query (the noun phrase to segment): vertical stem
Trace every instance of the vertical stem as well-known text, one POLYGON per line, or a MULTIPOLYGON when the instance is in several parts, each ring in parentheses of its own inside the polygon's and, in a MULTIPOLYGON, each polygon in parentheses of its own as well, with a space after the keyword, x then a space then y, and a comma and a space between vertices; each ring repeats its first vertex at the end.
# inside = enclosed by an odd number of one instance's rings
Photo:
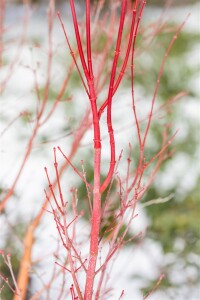
MULTIPOLYGON (((92 299, 94 280, 95 274, 96 264, 98 253, 98 241, 100 228, 101 208, 100 180, 101 156, 100 126, 99 121, 97 105, 97 97, 94 85, 94 78, 92 65, 91 48, 90 23, 90 1, 88 0, 86 2, 86 29, 87 51, 87 56, 88 68, 89 76, 85 73, 87 79, 89 91, 89 96, 90 100, 93 119, 94 143, 94 177, 93 198, 92 221, 90 240, 90 246, 89 263, 86 278, 86 283, 84 296, 84 300, 90 300, 92 299)), ((82 53, 79 51, 80 57, 82 53)))
POLYGON ((100 226, 101 206, 101 195, 99 189, 100 191, 100 169, 101 153, 101 149, 95 149, 94 158, 94 180, 93 201, 92 223, 91 235, 90 240, 90 255, 88 268, 87 275, 85 291, 84 300, 91 300, 92 298, 93 288, 95 273, 96 264, 98 252, 98 246, 99 230, 100 226))
POLYGON ((80 36, 78 24, 76 12, 74 4, 74 0, 70 0, 70 3, 72 15, 74 27, 77 43, 79 53, 81 61, 83 67, 84 73, 87 79, 89 79, 89 74, 88 69, 86 64, 84 55, 83 51, 82 44, 80 36))
MULTIPOLYGON (((25 300, 28 287, 29 279, 29 274, 31 266, 31 255, 32 249, 34 242, 34 228, 31 223, 27 231, 23 242, 24 246, 24 253, 20 263, 20 268, 17 280, 17 286, 18 286, 20 290, 20 294, 21 298, 20 299, 25 300)), ((19 300, 19 296, 16 293, 13 298, 13 300, 19 300)))
POLYGON ((93 200, 92 223, 90 241, 90 250, 88 270, 87 272, 85 289, 84 300, 91 300, 92 298, 93 289, 95 273, 96 264, 98 253, 98 241, 100 228, 101 208, 100 178, 101 158, 101 151, 100 128, 99 123, 98 112, 96 102, 96 95, 94 87, 94 81, 92 80, 88 82, 90 93, 90 98, 93 117, 94 141, 94 177, 93 200))
POLYGON ((108 173, 106 178, 101 187, 101 192, 104 192, 111 180, 114 172, 115 164, 115 143, 114 132, 112 126, 112 101, 114 84, 117 66, 118 61, 120 53, 120 51, 122 36, 124 25, 126 10, 127 0, 123 0, 122 5, 120 20, 116 45, 115 50, 115 55, 113 61, 111 74, 110 79, 108 96, 107 113, 107 124, 110 142, 110 165, 108 173))
POLYGON ((91 78, 93 75, 92 64, 91 47, 91 41, 90 24, 90 0, 86 0, 86 34, 87 50, 87 56, 88 64, 89 74, 91 78))

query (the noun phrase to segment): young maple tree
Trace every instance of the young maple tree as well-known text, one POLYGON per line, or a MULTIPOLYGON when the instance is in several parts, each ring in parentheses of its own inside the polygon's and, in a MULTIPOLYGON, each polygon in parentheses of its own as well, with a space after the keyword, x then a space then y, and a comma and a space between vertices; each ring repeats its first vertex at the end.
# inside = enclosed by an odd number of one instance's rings
MULTIPOLYGON (((89 101, 91 110, 94 142, 93 145, 94 156, 93 167, 93 187, 87 180, 76 168, 68 157, 63 152, 59 146, 58 149, 77 174, 83 180, 87 187, 88 193, 92 192, 91 216, 90 250, 85 259, 78 255, 79 251, 76 248, 76 236, 70 237, 68 229, 72 224, 77 222, 77 214, 69 224, 66 218, 66 204, 63 198, 59 176, 57 158, 57 151, 54 147, 54 164, 56 172, 60 201, 58 201, 55 194, 50 181, 47 169, 45 168, 51 192, 53 196, 57 211, 52 207, 54 217, 62 243, 66 249, 69 257, 70 269, 75 288, 72 286, 72 299, 75 299, 77 294, 78 299, 99 299, 102 291, 103 281, 105 277, 105 272, 109 262, 116 252, 123 244, 130 225, 135 215, 135 207, 137 202, 143 195, 151 183, 161 163, 166 157, 165 151, 174 138, 175 134, 169 139, 164 133, 163 140, 163 144, 160 151, 147 162, 145 158, 145 146, 151 123, 157 93, 165 62, 169 52, 177 36, 176 34, 169 45, 161 66, 152 100, 150 111, 148 115, 146 128, 143 135, 140 127, 135 103, 134 88, 134 59, 136 40, 140 22, 146 1, 135 1, 133 4, 125 0, 121 2, 120 9, 120 16, 114 52, 110 69, 107 76, 109 76, 106 99, 103 104, 99 104, 98 97, 98 86, 99 74, 95 74, 94 69, 94 60, 92 55, 91 18, 90 0, 86 0, 85 4, 86 12, 85 30, 86 34, 86 54, 83 49, 83 42, 81 38, 74 1, 70 0, 70 4, 79 57, 81 62, 81 68, 78 64, 59 12, 58 14, 66 39, 72 57, 76 66, 89 101), (113 103, 113 97, 119 86, 126 70, 128 62, 131 66, 132 107, 136 125, 140 152, 138 165, 132 175, 130 168, 131 165, 129 160, 128 172, 125 180, 119 179, 120 199, 120 204, 113 221, 110 225, 112 236, 107 253, 101 266, 97 267, 97 261, 99 253, 99 249, 103 247, 100 238, 100 227, 107 209, 110 206, 109 191, 116 169, 116 161, 115 138, 112 119, 113 103), (101 154, 102 148, 101 117, 104 112, 106 112, 108 134, 109 138, 110 166, 105 179, 101 183, 101 168, 102 158, 101 154), (142 179, 145 171, 154 160, 158 161, 149 179, 145 185, 142 184, 142 179), (84 294, 81 290, 77 275, 79 269, 85 270, 85 283, 84 294), (122 47, 123 36, 125 29, 125 22, 128 10, 128 34, 122 47), (120 233, 127 211, 131 212, 125 229, 121 235, 120 233), (108 196, 104 204, 101 203, 102 194, 107 192, 108 196), (73 256, 79 261, 79 268, 75 267, 73 256), (95 285, 95 277, 100 273, 97 285, 95 285), (123 63, 119 63, 119 57, 123 63)), ((179 33, 183 25, 178 30, 179 33)))

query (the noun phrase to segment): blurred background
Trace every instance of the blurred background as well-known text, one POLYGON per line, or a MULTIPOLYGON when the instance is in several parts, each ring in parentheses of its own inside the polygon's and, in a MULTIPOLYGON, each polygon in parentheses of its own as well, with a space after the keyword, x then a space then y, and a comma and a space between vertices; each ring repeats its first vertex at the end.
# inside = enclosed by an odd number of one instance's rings
MULTIPOLYGON (((125 289, 124 299, 134 299, 139 300, 153 288, 161 273, 166 276, 149 299, 156 300, 160 299, 193 300, 200 300, 200 220, 200 104, 199 99, 200 74, 200 7, 198 1, 175 0, 169 1, 147 1, 142 27, 147 29, 149 24, 160 22, 159 30, 149 45, 146 38, 138 38, 137 47, 142 50, 137 60, 135 82, 138 98, 142 97, 144 102, 152 95, 162 58, 177 26, 184 21, 189 13, 192 13, 169 54, 160 85, 156 105, 161 106, 180 92, 184 97, 177 98, 164 110, 165 121, 162 116, 154 118, 146 151, 150 157, 161 145, 164 122, 168 125, 171 135, 178 129, 178 134, 168 151, 173 153, 163 164, 159 170, 155 180, 137 207, 139 218, 133 222, 133 229, 135 233, 142 231, 142 240, 127 245, 118 258, 114 272, 116 279, 110 282, 115 291, 110 299, 119 294, 119 286, 125 289), (162 203, 148 206, 148 201, 160 199, 162 203), (127 268, 127 273, 116 281, 117 275, 127 268)), ((1 91, 0 116, 0 158, 1 162, 0 179, 0 195, 3 197, 16 172, 31 129, 31 119, 34 113, 35 103, 32 70, 37 69, 41 84, 40 90, 42 94, 42 84, 44 77, 44 68, 47 57, 47 35, 46 14, 48 1, 31 1, 30 19, 23 47, 19 48, 24 10, 21 1, 6 1, 5 22, 7 31, 3 40, 5 44, 0 73, 2 83, 7 69, 16 53, 20 48, 21 53, 5 91, 1 91)), ((22 239, 29 223, 41 206, 46 179, 43 173, 43 166, 52 164, 52 146, 58 143, 67 149, 71 139, 64 136, 74 129, 81 114, 85 99, 83 99, 83 104, 79 105, 76 101, 68 102, 63 101, 51 123, 41 131, 37 138, 31 155, 13 197, 13 202, 8 205, 0 216, 0 248, 12 253, 13 270, 17 276, 19 264, 22 253, 22 239)), ((53 46, 57 54, 54 63, 53 77, 56 83, 51 89, 48 100, 50 104, 54 101, 57 85, 68 65, 69 56, 66 52, 62 30, 56 19, 53 38, 53 46)), ((49 226, 49 217, 45 215, 45 219, 40 226, 37 233, 37 241, 39 246, 35 246, 33 256, 37 261, 41 245, 46 249, 52 241, 52 236, 57 236, 53 225, 49 226)), ((39 263, 32 272, 27 299, 36 291, 41 284, 40 278, 45 264, 39 263)), ((76 73, 73 72, 69 90, 66 91, 65 98, 74 93, 80 104, 81 88, 76 73)), ((91 152, 86 152, 88 137, 84 141, 80 153, 74 159, 78 163, 83 154, 87 164, 87 175, 92 174, 91 152)), ((71 40, 73 35, 70 19, 68 2, 59 1, 55 4, 63 12, 71 40)), ((67 183, 67 187, 77 184, 80 200, 87 197, 84 186, 71 177, 67 183)), ((119 99, 122 99, 130 87, 130 77, 127 77, 120 90, 119 99)), ((12 294, 6 286, 1 292, 2 300, 12 299, 12 294)), ((10 279, 10 273, 0 257, 0 272, 10 279)), ((123 136, 130 137, 130 132, 122 129, 120 135, 122 139, 119 149, 124 147, 123 136)), ((79 16, 83 15, 83 1, 77 1, 79 16)), ((120 115, 121 105, 116 101, 116 118, 120 115)), ((117 118, 118 128, 127 128, 128 124, 121 125, 117 118)), ((137 154, 137 144, 132 148, 137 154)), ((0 289, 4 282, 0 279, 0 289)), ((127 107, 126 100, 122 107, 127 107)))

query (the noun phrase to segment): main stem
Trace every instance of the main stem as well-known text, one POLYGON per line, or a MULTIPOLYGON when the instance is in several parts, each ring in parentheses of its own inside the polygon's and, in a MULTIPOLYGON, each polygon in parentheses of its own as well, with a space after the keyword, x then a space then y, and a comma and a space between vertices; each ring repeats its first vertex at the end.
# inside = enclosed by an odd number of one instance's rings
POLYGON ((86 0, 86 36, 87 60, 87 64, 86 62, 84 54, 78 25, 76 12, 74 4, 74 0, 70 0, 71 9, 72 13, 73 21, 79 54, 84 73, 87 81, 89 93, 88 94, 90 101, 93 119, 94 141, 94 179, 93 196, 92 219, 90 241, 90 250, 88 268, 86 276, 86 283, 84 296, 84 300, 91 300, 92 298, 94 281, 96 264, 98 253, 98 241, 100 228, 101 206, 100 179, 101 157, 101 151, 100 128, 99 119, 97 105, 97 99, 96 92, 94 86, 94 78, 92 65, 91 44, 90 21, 90 0, 86 0))
POLYGON ((100 128, 99 123, 98 112, 96 102, 96 95, 94 87, 94 81, 92 80, 88 82, 90 93, 90 99, 93 116, 94 136, 94 178, 93 199, 93 203, 92 220, 90 240, 90 250, 89 261, 86 279, 86 285, 85 289, 84 300, 91 300, 92 298, 94 281, 96 264, 98 253, 98 242, 100 226, 101 208, 100 178, 101 156, 100 128))
POLYGON ((93 201, 92 223, 92 226, 90 240, 90 253, 88 269, 87 274, 86 284, 85 291, 84 300, 91 300, 92 298, 93 289, 95 273, 96 264, 98 253, 98 246, 99 230, 100 226, 101 204, 101 195, 99 189, 100 191, 100 167, 101 153, 101 149, 95 149, 94 158, 94 180, 93 201))

